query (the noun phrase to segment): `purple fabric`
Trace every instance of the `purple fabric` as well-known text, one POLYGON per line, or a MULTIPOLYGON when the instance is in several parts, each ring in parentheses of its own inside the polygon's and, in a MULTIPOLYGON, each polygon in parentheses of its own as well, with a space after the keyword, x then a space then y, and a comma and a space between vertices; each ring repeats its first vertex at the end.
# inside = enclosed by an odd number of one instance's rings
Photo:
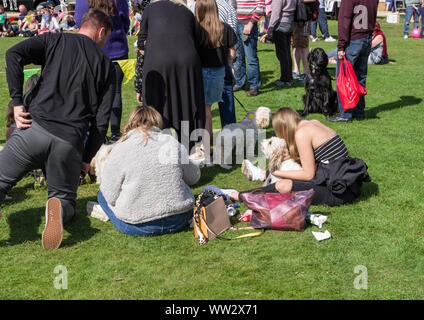
MULTIPOLYGON (((126 0, 115 0, 116 7, 117 11, 113 17, 112 15, 113 30, 106 43, 103 50, 107 56, 111 59, 121 58, 122 57, 128 55, 128 44, 126 36, 129 30, 130 23, 129 16, 129 8, 128 4, 126 0)), ((84 15, 88 10, 88 0, 76 0, 74 17, 79 28, 82 21, 84 15)))

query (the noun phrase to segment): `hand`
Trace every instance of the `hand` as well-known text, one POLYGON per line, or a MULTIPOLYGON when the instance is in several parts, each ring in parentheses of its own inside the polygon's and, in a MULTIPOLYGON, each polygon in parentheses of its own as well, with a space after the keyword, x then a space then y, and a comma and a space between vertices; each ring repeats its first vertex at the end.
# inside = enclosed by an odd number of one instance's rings
POLYGON ((83 171, 85 175, 87 175, 89 171, 90 168, 90 164, 85 162, 83 162, 82 165, 82 173, 83 171))
POLYGON ((137 93, 137 98, 136 96, 137 102, 137 103, 142 104, 143 104, 143 100, 142 95, 141 93, 137 93))
POLYGON ((345 52, 343 51, 338 51, 338 58, 341 59, 342 59, 343 56, 345 56, 345 52))
POLYGON ((259 41, 263 43, 266 43, 267 34, 265 34, 261 37, 260 37, 259 41))
POLYGON ((243 34, 248 35, 250 35, 251 31, 253 27, 253 23, 251 22, 247 23, 244 27, 243 34))
POLYGON ((30 112, 26 112, 25 108, 22 104, 21 106, 15 106, 14 109, 14 118, 17 128, 22 129, 28 128, 31 127, 32 120, 30 119, 26 119, 30 116, 30 112))

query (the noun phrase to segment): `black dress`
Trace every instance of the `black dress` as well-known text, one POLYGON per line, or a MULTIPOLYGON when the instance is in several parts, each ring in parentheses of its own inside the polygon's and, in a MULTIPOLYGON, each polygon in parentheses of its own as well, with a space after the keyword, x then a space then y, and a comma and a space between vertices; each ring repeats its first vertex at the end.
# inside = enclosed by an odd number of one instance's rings
POLYGON ((165 128, 173 127, 177 132, 181 143, 181 121, 189 121, 189 135, 193 130, 205 127, 205 100, 204 96, 201 61, 197 50, 195 36, 195 26, 196 22, 193 13, 186 7, 167 0, 152 3, 144 10, 138 41, 138 49, 145 50, 142 83, 143 103, 153 107, 162 115, 165 128))

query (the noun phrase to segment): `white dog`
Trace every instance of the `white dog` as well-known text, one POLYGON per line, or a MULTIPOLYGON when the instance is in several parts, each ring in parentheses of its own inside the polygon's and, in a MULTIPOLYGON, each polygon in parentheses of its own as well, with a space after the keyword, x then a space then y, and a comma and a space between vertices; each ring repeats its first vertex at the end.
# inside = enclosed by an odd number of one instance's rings
POLYGON ((90 166, 90 174, 96 176, 96 183, 100 185, 101 183, 101 178, 105 162, 107 159, 115 144, 103 144, 99 149, 95 156, 91 161, 90 166))
POLYGON ((271 120, 272 114, 269 108, 261 106, 252 113, 248 113, 244 119, 240 122, 226 125, 217 135, 216 143, 214 149, 214 163, 219 163, 222 168, 229 170, 233 167, 231 166, 232 160, 232 151, 237 144, 238 143, 243 143, 242 151, 237 148, 235 149, 239 152, 244 152, 245 146, 251 145, 254 151, 254 146, 258 138, 258 129, 263 129, 269 127, 271 120))
POLYGON ((282 179, 271 174, 271 172, 277 171, 281 171, 302 170, 301 166, 294 159, 290 158, 289 151, 285 140, 277 137, 272 137, 261 142, 261 149, 268 161, 268 167, 269 173, 268 177, 265 177, 262 169, 256 167, 248 160, 244 160, 242 166, 242 171, 246 178, 250 180, 259 180, 263 181, 265 178, 264 186, 276 182, 282 179))

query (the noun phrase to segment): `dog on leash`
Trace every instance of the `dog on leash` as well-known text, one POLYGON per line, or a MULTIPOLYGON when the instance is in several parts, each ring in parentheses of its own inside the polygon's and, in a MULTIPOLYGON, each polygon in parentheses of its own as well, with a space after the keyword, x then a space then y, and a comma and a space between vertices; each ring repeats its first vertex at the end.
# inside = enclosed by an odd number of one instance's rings
POLYGON ((218 162, 221 167, 228 170, 232 169, 232 151, 237 142, 237 135, 243 134, 244 138, 248 138, 251 137, 253 141, 243 141, 245 147, 247 143, 255 144, 258 138, 258 130, 268 128, 271 122, 272 114, 269 108, 261 106, 262 107, 257 108, 254 113, 248 113, 244 119, 240 122, 227 125, 218 133, 214 150, 214 163, 218 162), (248 134, 248 130, 252 130, 252 133, 248 134))
POLYGON ((308 54, 308 60, 310 73, 306 74, 305 81, 305 89, 306 93, 303 97, 304 108, 303 117, 310 113, 321 113, 327 116, 332 115, 337 112, 338 108, 337 93, 333 90, 331 77, 327 71, 328 57, 324 50, 320 48, 317 48, 308 54))
POLYGON ((242 172, 248 180, 257 180, 264 181, 263 187, 264 186, 277 182, 282 179, 272 175, 272 172, 279 171, 283 171, 302 170, 300 164, 290 157, 289 151, 285 140, 277 137, 272 137, 261 142, 261 149, 268 161, 268 169, 269 173, 267 177, 263 174, 263 170, 255 166, 248 160, 244 160, 242 166, 242 172))

